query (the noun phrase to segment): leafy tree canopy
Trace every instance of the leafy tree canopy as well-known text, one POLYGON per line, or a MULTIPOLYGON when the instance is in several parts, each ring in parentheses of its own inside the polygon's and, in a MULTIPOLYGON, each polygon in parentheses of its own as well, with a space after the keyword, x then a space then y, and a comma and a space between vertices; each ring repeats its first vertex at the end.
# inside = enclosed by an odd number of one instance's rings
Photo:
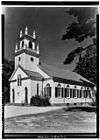
POLYGON ((74 71, 80 74, 88 79, 93 82, 96 83, 96 56, 97 58, 96 49, 96 17, 97 11, 98 9, 94 7, 81 7, 79 8, 70 8, 69 11, 66 12, 69 13, 69 14, 75 16, 73 17, 77 17, 77 19, 76 21, 72 23, 67 26, 66 33, 62 36, 62 40, 70 39, 74 39, 80 43, 81 42, 85 39, 89 37, 92 39, 93 43, 89 45, 89 44, 85 47, 80 46, 73 50, 68 54, 66 60, 65 58, 64 64, 69 64, 73 61, 76 56, 79 56, 79 61, 76 65, 76 67, 74 71))
POLYGON ((9 87, 10 83, 9 85, 9 79, 14 69, 14 62, 12 61, 10 61, 6 59, 4 59, 3 68, 3 78, 2 76, 3 83, 3 95, 4 103, 7 102, 9 102, 10 96, 10 92, 9 94, 10 90, 10 85, 9 87))
POLYGON ((93 8, 87 7, 82 7, 78 8, 72 8, 68 11, 66 12, 70 14, 70 15, 74 15, 72 16, 77 17, 77 21, 73 22, 73 23, 68 25, 66 32, 66 34, 64 34, 62 38, 63 40, 68 39, 72 39, 73 37, 76 41, 80 42, 82 41, 89 36, 91 37, 95 35, 96 30, 95 29, 96 18, 97 8, 91 7, 93 8))

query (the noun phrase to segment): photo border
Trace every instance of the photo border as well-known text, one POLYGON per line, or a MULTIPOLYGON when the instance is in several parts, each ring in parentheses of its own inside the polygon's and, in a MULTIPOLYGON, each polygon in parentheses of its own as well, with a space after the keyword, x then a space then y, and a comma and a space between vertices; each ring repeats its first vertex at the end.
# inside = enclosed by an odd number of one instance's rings
MULTIPOLYGON (((4 83, 3 78, 4 76, 2 72, 2 138, 9 138, 7 139, 14 138, 99 138, 99 94, 96 94, 97 107, 96 110, 96 126, 97 132, 95 133, 4 133, 4 102, 3 97, 4 85, 3 87, 4 83)), ((95 1, 83 2, 84 1, 80 2, 70 1, 65 2, 64 0, 64 2, 54 1, 55 2, 47 1, 36 2, 28 1, 3 1, 1 2, 2 6, 13 6, 18 5, 22 6, 23 4, 23 6, 28 5, 26 6, 32 5, 30 6, 41 5, 47 5, 51 6, 55 5, 59 6, 59 5, 63 6, 68 5, 81 6, 85 5, 83 6, 90 6, 92 7, 94 5, 98 6, 99 2, 95 1)), ((97 15, 97 93, 99 93, 99 15, 97 15)), ((5 19, 4 15, 1 15, 1 23, 2 31, 1 29, 2 35, 2 66, 4 63, 4 54, 5 38, 5 19)))

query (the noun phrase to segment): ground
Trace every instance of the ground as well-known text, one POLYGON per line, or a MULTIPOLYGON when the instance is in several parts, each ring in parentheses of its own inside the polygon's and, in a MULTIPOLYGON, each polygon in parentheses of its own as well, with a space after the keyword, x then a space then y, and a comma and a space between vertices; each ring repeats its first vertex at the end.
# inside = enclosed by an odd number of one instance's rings
POLYGON ((91 112, 75 110, 71 111, 66 110, 66 108, 60 108, 60 109, 47 112, 43 113, 34 114, 14 117, 10 118, 6 118, 5 121, 5 127, 4 132, 7 133, 95 133, 96 131, 96 116, 95 112, 91 112))

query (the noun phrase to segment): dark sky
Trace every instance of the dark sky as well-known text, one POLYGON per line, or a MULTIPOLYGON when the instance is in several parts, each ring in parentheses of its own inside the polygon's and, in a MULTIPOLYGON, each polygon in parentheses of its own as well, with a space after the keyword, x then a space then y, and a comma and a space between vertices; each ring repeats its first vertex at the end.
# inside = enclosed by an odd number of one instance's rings
POLYGON ((84 43, 80 44, 79 45, 76 41, 72 40, 65 41, 61 40, 62 36, 65 32, 67 24, 68 24, 74 21, 76 19, 69 15, 65 12, 70 8, 64 7, 45 7, 47 8, 41 7, 16 7, 12 7, 14 8, 9 7, 3 9, 5 16, 5 57, 9 59, 14 59, 14 53, 15 45, 18 39, 20 29, 22 29, 24 33, 24 31, 26 24, 29 30, 29 34, 33 35, 32 34, 33 29, 35 28, 35 29, 38 34, 38 38, 40 43, 40 47, 41 61, 48 64, 57 66, 58 68, 63 67, 64 69, 68 69, 73 70, 74 66, 75 68, 75 64, 74 62, 70 65, 63 65, 63 61, 64 61, 68 53, 75 48, 80 45, 86 45, 87 43, 85 40, 84 43))

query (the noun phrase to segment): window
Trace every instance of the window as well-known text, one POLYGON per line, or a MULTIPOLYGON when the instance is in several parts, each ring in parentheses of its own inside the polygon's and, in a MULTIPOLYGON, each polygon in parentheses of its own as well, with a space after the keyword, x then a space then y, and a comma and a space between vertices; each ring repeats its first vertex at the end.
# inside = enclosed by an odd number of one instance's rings
POLYGON ((91 98, 91 95, 90 90, 87 90, 87 97, 91 98))
POLYGON ((39 95, 39 84, 37 84, 37 95, 39 95))
POLYGON ((22 41, 22 48, 24 45, 24 41, 22 41))
POLYGON ((59 83, 55 89, 55 97, 61 97, 61 89, 62 91, 61 86, 59 83))
POLYGON ((82 90, 80 90, 80 98, 82 98, 82 90))
POLYGON ((58 84, 57 89, 57 97, 61 97, 61 86, 62 85, 58 84))
POLYGON ((73 98, 73 89, 70 89, 70 98, 73 98))
POLYGON ((70 97, 69 94, 69 88, 66 88, 65 91, 65 97, 70 97))
POLYGON ((33 42, 29 41, 29 48, 32 49, 32 43, 33 42))
POLYGON ((77 89, 77 98, 80 98, 80 91, 81 90, 77 89))
POLYGON ((29 59, 32 61, 34 61, 34 58, 32 57, 29 59))
POLYGON ((85 98, 86 94, 86 90, 83 90, 83 98, 85 98))
POLYGON ((25 89, 25 103, 28 103, 28 90, 26 86, 25 89))
POLYGON ((84 98, 87 98, 87 90, 84 90, 84 98))
POLYGON ((15 100, 15 92, 13 88, 12 90, 12 101, 14 104, 15 100))
POLYGON ((45 88, 44 89, 44 95, 47 97, 51 97, 51 89, 50 84, 47 84, 45 88))
POLYGON ((75 99, 76 95, 76 89, 73 89, 73 96, 75 99))
POLYGON ((21 77, 20 73, 17 77, 17 85, 20 86, 21 86, 21 77))
POLYGON ((22 59, 19 57, 18 60, 19 61, 22 59))
POLYGON ((62 87, 62 97, 65 97, 65 88, 62 87))

